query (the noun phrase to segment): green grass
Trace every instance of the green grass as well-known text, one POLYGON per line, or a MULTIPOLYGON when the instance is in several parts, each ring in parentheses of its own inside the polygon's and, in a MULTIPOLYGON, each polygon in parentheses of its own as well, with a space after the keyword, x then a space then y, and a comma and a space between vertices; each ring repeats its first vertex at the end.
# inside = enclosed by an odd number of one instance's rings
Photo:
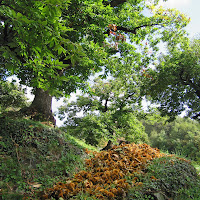
POLYGON ((71 141, 69 142, 79 147, 80 148, 87 149, 91 151, 98 151, 100 150, 96 147, 88 144, 83 141, 85 140, 81 140, 77 138, 66 133, 65 132, 65 137, 71 141))

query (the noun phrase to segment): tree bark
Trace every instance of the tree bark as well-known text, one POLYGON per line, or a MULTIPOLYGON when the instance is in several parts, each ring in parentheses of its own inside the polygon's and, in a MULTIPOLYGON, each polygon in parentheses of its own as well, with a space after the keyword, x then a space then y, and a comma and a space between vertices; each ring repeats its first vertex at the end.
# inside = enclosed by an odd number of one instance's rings
POLYGON ((31 116, 31 119, 38 121, 49 121, 53 123, 53 125, 56 125, 56 121, 52 113, 52 97, 49 93, 48 91, 45 91, 39 88, 36 88, 35 93, 34 91, 35 96, 33 101, 30 107, 26 108, 24 112, 29 116, 31 116))
POLYGON ((52 96, 50 96, 48 91, 45 91, 39 88, 37 88, 35 92, 35 96, 33 101, 31 105, 31 107, 36 108, 37 111, 39 111, 39 113, 43 113, 48 114, 52 113, 52 108, 51 110, 52 104, 52 96))

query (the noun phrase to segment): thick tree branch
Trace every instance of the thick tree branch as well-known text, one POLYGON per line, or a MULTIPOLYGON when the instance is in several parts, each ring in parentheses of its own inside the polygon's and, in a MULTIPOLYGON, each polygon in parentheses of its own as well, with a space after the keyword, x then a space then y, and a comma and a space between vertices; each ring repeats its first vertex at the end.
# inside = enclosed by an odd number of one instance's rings
POLYGON ((133 93, 127 94, 129 95, 125 97, 125 101, 126 100, 136 94, 135 93, 134 91, 133 93))
POLYGON ((105 4, 110 5, 112 7, 116 7, 126 2, 128 0, 113 0, 110 2, 105 2, 105 4))
POLYGON ((129 32, 130 33, 136 34, 136 31, 141 28, 145 27, 156 26, 161 25, 163 24, 154 23, 156 24, 151 24, 141 25, 137 27, 133 28, 135 29, 130 29, 125 27, 119 26, 117 26, 117 30, 121 30, 127 33, 129 32))
POLYGON ((108 103, 109 99, 108 97, 105 101, 104 109, 103 112, 107 112, 108 110, 108 103))

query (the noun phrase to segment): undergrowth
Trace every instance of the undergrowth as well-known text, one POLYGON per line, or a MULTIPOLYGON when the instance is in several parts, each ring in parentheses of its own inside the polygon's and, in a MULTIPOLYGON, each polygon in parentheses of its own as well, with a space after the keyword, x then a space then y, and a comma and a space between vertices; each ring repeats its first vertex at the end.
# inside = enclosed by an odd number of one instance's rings
POLYGON ((200 181, 195 169, 187 160, 164 154, 146 144, 127 144, 115 145, 111 150, 97 152, 95 147, 86 144, 82 141, 62 132, 58 129, 48 127, 38 122, 23 119, 19 120, 0 116, 0 129, 1 133, 0 138, 0 167, 0 199, 5 200, 21 200, 27 199, 31 200, 46 199, 57 199, 61 200, 66 199, 86 200, 107 199, 117 200, 127 199, 125 200, 138 199, 142 200, 149 199, 169 199, 178 200, 183 199, 187 200, 191 199, 200 200, 200 181), (90 150, 86 155, 85 150, 86 148, 90 150))
POLYGON ((5 117, 0 117, 0 129, 1 133, 0 140, 0 162, 2 163, 0 167, 0 197, 5 200, 14 199, 21 199, 25 196, 29 196, 35 195, 35 191, 40 191, 47 187, 50 187, 58 181, 65 181, 67 177, 71 177, 75 173, 85 168, 84 167, 83 157, 85 157, 84 148, 80 145, 72 138, 64 134, 57 129, 51 128, 40 123, 29 120, 15 120, 5 117))
POLYGON ((144 183, 142 188, 131 188, 129 192, 128 199, 154 199, 159 196, 161 200, 162 199, 168 199, 179 200, 183 199, 187 200, 191 199, 200 200, 200 180, 197 174, 196 170, 190 163, 190 162, 182 158, 175 157, 174 155, 169 155, 171 156, 166 156, 153 160, 150 165, 147 166, 145 175, 141 173, 137 175, 139 180, 144 183), (152 179, 150 182, 150 178, 152 179))
POLYGON ((40 199, 103 199, 107 200, 111 199, 115 200, 130 199, 157 199, 157 197, 162 195, 164 199, 179 199, 179 197, 185 195, 185 197, 196 199, 200 198, 199 188, 200 190, 200 183, 195 168, 187 160, 173 156, 168 156, 162 153, 157 149, 152 148, 146 144, 133 144, 124 144, 117 146, 115 146, 111 149, 107 151, 97 152, 93 152, 93 157, 86 160, 86 170, 78 172, 73 178, 68 179, 65 183, 59 182, 52 187, 44 191, 44 193, 40 199))

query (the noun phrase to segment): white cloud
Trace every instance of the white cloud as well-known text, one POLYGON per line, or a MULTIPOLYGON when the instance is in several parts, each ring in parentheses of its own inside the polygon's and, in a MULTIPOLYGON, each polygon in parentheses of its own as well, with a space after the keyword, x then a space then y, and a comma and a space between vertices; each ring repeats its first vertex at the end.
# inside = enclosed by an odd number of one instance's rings
POLYGON ((185 7, 189 5, 190 4, 192 0, 169 0, 166 2, 162 2, 161 5, 169 8, 170 8, 185 7))

